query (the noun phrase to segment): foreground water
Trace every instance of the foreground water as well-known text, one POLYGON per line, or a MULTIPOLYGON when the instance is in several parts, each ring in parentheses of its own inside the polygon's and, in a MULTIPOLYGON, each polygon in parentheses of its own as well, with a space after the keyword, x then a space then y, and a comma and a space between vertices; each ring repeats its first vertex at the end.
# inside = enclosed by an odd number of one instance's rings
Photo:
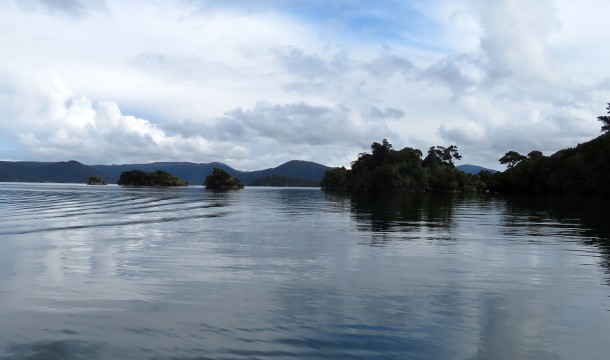
POLYGON ((207 192, 200 187, 156 189, 39 184, 0 184, 0 359, 265 359, 269 358, 532 359, 607 359, 610 352, 610 230, 606 219, 610 209, 599 199, 539 198, 506 198, 495 196, 424 195, 360 196, 327 195, 317 189, 249 188, 239 192, 221 193, 207 192))

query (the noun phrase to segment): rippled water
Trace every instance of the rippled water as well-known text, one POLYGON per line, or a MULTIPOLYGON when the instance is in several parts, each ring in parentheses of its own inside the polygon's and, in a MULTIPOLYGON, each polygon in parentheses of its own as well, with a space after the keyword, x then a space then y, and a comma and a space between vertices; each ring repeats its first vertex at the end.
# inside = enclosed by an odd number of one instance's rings
POLYGON ((607 205, 597 199, 535 198, 504 198, 495 196, 421 195, 349 196, 327 195, 317 189, 248 188, 240 192, 210 193, 199 187, 158 189, 46 184, 0 184, 0 359, 265 359, 269 358, 532 359, 607 359, 610 352, 610 249, 607 205))

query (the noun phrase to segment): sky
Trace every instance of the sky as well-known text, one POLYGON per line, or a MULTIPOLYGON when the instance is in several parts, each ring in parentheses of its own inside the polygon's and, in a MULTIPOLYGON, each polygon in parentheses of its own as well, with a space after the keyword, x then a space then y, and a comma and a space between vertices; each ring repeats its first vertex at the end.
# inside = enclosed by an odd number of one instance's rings
POLYGON ((458 163, 504 169, 497 160, 510 149, 526 154, 537 149, 547 155, 599 136, 601 124, 596 117, 605 114, 610 95, 610 33, 607 29, 608 0, 407 0, 403 1, 327 0, 7 0, 0 2, 0 160, 55 161, 77 160, 86 164, 113 164, 163 161, 222 162, 242 171, 274 167, 293 159, 314 161, 329 166, 348 166, 375 141, 388 140, 397 150, 407 146, 425 151, 430 147, 456 145, 464 159, 458 163))

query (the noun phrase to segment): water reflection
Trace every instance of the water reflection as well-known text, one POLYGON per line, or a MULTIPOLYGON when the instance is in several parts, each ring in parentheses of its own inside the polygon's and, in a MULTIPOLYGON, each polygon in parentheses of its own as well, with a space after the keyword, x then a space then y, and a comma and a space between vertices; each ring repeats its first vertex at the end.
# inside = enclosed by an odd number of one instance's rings
MULTIPOLYGON (((424 278, 424 282, 409 284, 410 291, 424 290, 441 317, 432 323, 442 322, 447 326, 436 335, 453 337, 464 332, 477 334, 478 339, 474 344, 468 335, 460 342, 463 352, 455 358, 488 359, 512 359, 516 358, 555 359, 576 357, 603 358, 597 335, 605 326, 600 319, 586 314, 585 308, 595 308, 602 304, 595 314, 607 319, 610 306, 607 296, 597 301, 583 294, 609 282, 595 276, 599 264, 608 274, 609 262, 607 204, 603 199, 558 197, 523 198, 517 197, 410 194, 379 195, 375 194, 332 195, 325 198, 337 204, 336 209, 349 209, 359 232, 371 237, 368 244, 390 246, 393 252, 407 251, 414 256, 403 260, 412 262, 406 273, 424 278), (564 334, 570 332, 569 328, 580 321, 587 321, 588 333, 594 341, 582 341, 570 336, 561 341, 556 330, 564 334), (434 250, 448 245, 451 251, 434 250), (401 244, 401 240, 409 240, 413 245, 401 244), (477 351, 465 357, 473 348, 477 351)), ((421 310, 426 306, 414 304, 412 296, 403 302, 406 312, 421 310)))
POLYGON ((599 210, 586 199, 571 205, 565 200, 542 200, 529 206, 526 200, 491 196, 400 194, 392 196, 326 194, 314 189, 247 189, 237 192, 213 193, 198 187, 183 189, 92 188, 62 185, 0 185, 0 348, 0 359, 143 359, 261 358, 448 359, 575 358, 604 359, 610 348, 604 335, 610 331, 610 293, 602 265, 607 267, 607 228, 598 228, 599 210))
POLYGON ((395 232, 414 233, 414 229, 427 229, 437 240, 442 238, 443 230, 448 240, 458 230, 463 230, 463 225, 470 220, 478 221, 482 229, 497 220, 502 225, 501 234, 508 237, 548 237, 556 235, 566 239, 572 238, 586 244, 596 246, 604 256, 604 266, 610 269, 610 221, 606 218, 610 211, 610 202, 597 197, 549 196, 524 197, 520 196, 504 197, 485 195, 443 194, 416 194, 406 193, 384 194, 359 193, 353 194, 334 194, 324 194, 325 199, 334 205, 329 209, 340 212, 351 211, 359 229, 377 234, 376 240, 382 240, 376 246, 394 238, 382 235, 395 232))
MULTIPOLYGON (((386 193, 379 194, 365 193, 357 193, 353 194, 325 194, 326 200, 335 203, 335 208, 339 211, 351 211, 360 230, 371 233, 370 245, 377 246, 382 246, 388 242, 399 238, 405 240, 412 238, 418 239, 424 237, 437 240, 454 241, 453 231, 456 226, 455 210, 466 204, 472 205, 473 201, 479 201, 479 198, 467 198, 461 195, 449 194, 440 195, 436 194, 386 193)), ((485 204, 476 203, 480 207, 485 204)))
POLYGON ((608 275, 608 284, 610 284, 610 221, 607 220, 610 213, 610 202, 603 198, 588 196, 558 196, 538 196, 530 197, 514 196, 505 198, 506 218, 506 223, 512 225, 508 228, 517 229, 522 226, 541 236, 556 236, 574 240, 597 248, 601 257, 600 262, 608 275), (549 218, 557 222, 555 223, 549 222, 549 218))
POLYGON ((99 346, 93 345, 82 341, 72 340, 60 340, 58 341, 52 341, 33 343, 17 344, 13 344, 8 347, 8 355, 6 358, 15 359, 42 360, 57 359, 68 360, 82 360, 89 359, 94 360, 100 358, 100 350, 99 346))

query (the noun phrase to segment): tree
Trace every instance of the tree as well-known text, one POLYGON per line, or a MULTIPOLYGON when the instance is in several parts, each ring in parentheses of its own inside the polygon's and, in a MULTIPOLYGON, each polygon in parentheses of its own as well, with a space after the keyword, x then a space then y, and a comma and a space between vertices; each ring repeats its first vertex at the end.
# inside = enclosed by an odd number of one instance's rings
POLYGON ((427 158, 422 160, 422 151, 407 147, 395 151, 385 138, 381 143, 374 142, 371 146, 372 154, 366 153, 359 154, 358 159, 352 163, 351 169, 337 168, 327 171, 320 185, 324 191, 367 191, 380 192, 399 191, 420 192, 434 191, 438 192, 459 191, 474 191, 483 190, 484 186, 476 175, 471 177, 453 167, 453 161, 462 159, 455 144, 448 147, 436 146, 429 149, 427 158))
POLYGON ((188 186, 188 182, 182 179, 176 177, 167 172, 160 170, 149 172, 145 172, 141 170, 133 170, 129 171, 126 171, 121 174, 117 185, 134 186, 188 186))
POLYGON ((417 163, 421 163, 423 153, 419 149, 415 149, 408 147, 406 147, 398 151, 395 151, 393 154, 392 162, 406 162, 412 164, 417 163))
MULTIPOLYGON (((606 132, 610 131, 610 116, 606 115, 602 116, 599 116, 597 119, 603 123, 601 130, 602 132, 606 132)), ((608 110, 608 114, 610 114, 610 103, 607 104, 609 105, 605 108, 608 110)))
POLYGON ((453 160, 461 160, 462 158, 458 151, 457 146, 451 145, 446 148, 442 146, 433 146, 428 150, 428 154, 424 160, 424 166, 429 167, 433 167, 436 165, 446 165, 453 168, 454 166, 453 160))
POLYGON ((388 139, 383 139, 382 143, 373 142, 371 146, 373 161, 375 165, 381 164, 388 160, 393 149, 391 144, 386 140, 388 139))
POLYGON ((349 171, 344 167, 327 170, 320 184, 321 188, 324 190, 339 191, 343 191, 348 189, 348 175, 349 171))
POLYGON ((105 179, 99 176, 90 176, 88 180, 87 185, 107 185, 105 179))
POLYGON ((448 146, 450 147, 444 149, 443 154, 443 160, 444 162, 450 164, 452 168, 453 166, 453 160, 461 160, 462 158, 458 151, 457 146, 453 145, 448 146))
POLYGON ((241 189, 245 187, 237 178, 233 177, 229 174, 223 170, 218 168, 214 168, 212 172, 208 175, 207 175, 205 180, 204 185, 206 189, 219 190, 241 189))
POLYGON ((527 157, 532 160, 534 160, 539 159, 543 157, 543 153, 542 152, 537 150, 534 150, 529 153, 528 153, 527 157))
POLYGON ((519 152, 512 151, 508 151, 503 157, 499 159, 499 161, 502 165, 507 164, 508 169, 512 168, 520 162, 527 159, 527 157, 518 153, 519 152))

